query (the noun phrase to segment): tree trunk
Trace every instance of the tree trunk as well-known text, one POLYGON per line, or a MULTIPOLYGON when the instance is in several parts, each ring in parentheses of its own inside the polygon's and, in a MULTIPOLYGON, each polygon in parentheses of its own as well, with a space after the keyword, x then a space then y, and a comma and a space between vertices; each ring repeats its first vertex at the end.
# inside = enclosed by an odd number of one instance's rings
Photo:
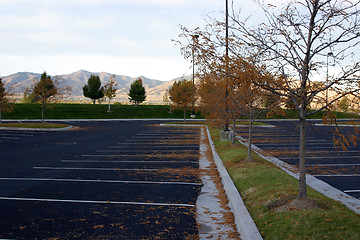
POLYGON ((186 109, 184 109, 184 122, 186 122, 186 109))
POLYGON ((0 124, 2 124, 2 111, 0 107, 0 124))
POLYGON ((42 103, 42 112, 41 116, 42 120, 41 120, 43 124, 44 122, 44 105, 46 104, 42 103))
POLYGON ((110 101, 111 101, 109 97, 108 107, 108 111, 106 112, 111 112, 111 110, 110 107, 111 109, 110 105, 110 101))
POLYGON ((249 137, 248 144, 248 153, 246 159, 248 161, 253 161, 252 156, 252 132, 253 122, 251 117, 250 116, 249 123, 249 134, 248 139, 249 137))
POLYGON ((306 187, 306 111, 305 106, 301 106, 300 113, 300 137, 299 158, 299 168, 300 172, 299 179, 299 186, 298 199, 303 199, 307 198, 306 187))
POLYGON ((94 105, 95 103, 96 105, 96 99, 92 99, 94 105))
POLYGON ((236 141, 235 140, 236 126, 236 118, 234 118, 233 121, 233 131, 232 140, 232 144, 235 145, 236 141))

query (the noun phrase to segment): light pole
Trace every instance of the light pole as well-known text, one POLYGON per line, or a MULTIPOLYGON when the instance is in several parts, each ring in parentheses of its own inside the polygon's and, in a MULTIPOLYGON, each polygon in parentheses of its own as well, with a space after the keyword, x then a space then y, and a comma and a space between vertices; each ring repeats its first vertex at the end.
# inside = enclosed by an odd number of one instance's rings
POLYGON ((326 108, 328 104, 328 88, 329 90, 328 85, 329 84, 328 77, 328 73, 329 61, 329 57, 333 57, 333 53, 332 52, 328 52, 327 57, 326 73, 326 88, 327 86, 326 91, 326 108))
POLYGON ((195 86, 195 81, 194 83, 195 77, 195 55, 194 51, 195 45, 195 39, 197 39, 200 37, 198 36, 200 35, 196 34, 191 37, 193 37, 193 41, 192 54, 193 64, 193 68, 192 66, 193 70, 192 81, 195 86))
MULTIPOLYGON (((229 63, 228 59, 229 55, 229 51, 228 32, 228 0, 226 0, 225 5, 226 3, 225 10, 226 17, 225 24, 225 65, 226 63, 225 70, 225 77, 226 82, 227 82, 229 67, 228 68, 229 63)), ((226 86, 225 98, 226 104, 225 108, 226 116, 229 110, 228 101, 228 97, 229 93, 228 86, 226 86)), ((224 131, 229 131, 229 119, 227 119, 227 115, 225 121, 225 125, 223 128, 224 131)))
MULTIPOLYGON (((194 52, 195 44, 196 40, 200 37, 198 36, 200 35, 196 34, 192 36, 193 40, 192 54, 193 62, 192 60, 193 64, 192 69, 193 69, 192 80, 193 86, 195 89, 195 50, 194 52)), ((195 102, 193 102, 192 107, 192 113, 191 117, 195 117, 195 113, 194 108, 195 102)))

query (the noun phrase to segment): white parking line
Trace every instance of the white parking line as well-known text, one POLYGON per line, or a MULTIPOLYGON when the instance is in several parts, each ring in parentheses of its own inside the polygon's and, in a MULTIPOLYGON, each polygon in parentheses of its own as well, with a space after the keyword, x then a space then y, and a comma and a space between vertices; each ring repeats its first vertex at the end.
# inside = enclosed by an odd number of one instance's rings
POLYGON ((80 203, 101 204, 107 204, 128 205, 137 205, 158 206, 165 206, 186 207, 195 207, 195 205, 189 204, 178 204, 158 203, 137 202, 128 202, 108 201, 101 201, 81 200, 75 200, 55 199, 50 199, 30 198, 22 198, 4 197, 0 197, 0 200, 4 200, 25 201, 31 201, 52 202, 73 203, 80 203))
POLYGON ((161 134, 155 133, 139 133, 135 135, 138 136, 161 136, 166 137, 170 135, 173 136, 194 136, 197 134, 190 134, 192 133, 188 134, 184 133, 179 134, 175 133, 159 133, 161 134))
MULTIPOLYGON (((265 146, 275 146, 273 147, 282 146, 299 146, 299 143, 255 143, 255 145, 260 147, 265 146)), ((331 146, 335 145, 332 143, 325 143, 321 142, 317 143, 313 142, 311 143, 307 142, 307 146, 319 145, 323 145, 327 146, 327 145, 331 146)))
POLYGON ((356 177, 360 176, 360 174, 341 174, 337 175, 333 174, 326 174, 324 175, 312 175, 315 177, 356 177))
MULTIPOLYGON (((198 149, 200 147, 193 145, 161 145, 159 146, 151 146, 151 148, 194 148, 198 149)), ((116 148, 114 149, 120 148, 124 148, 133 150, 133 148, 139 149, 140 148, 148 148, 150 147, 143 144, 142 144, 138 146, 128 146, 130 145, 122 146, 108 146, 108 148, 116 148)), ((157 144, 159 144, 158 142, 157 144)))
MULTIPOLYGON (((337 150, 339 151, 334 150, 320 151, 311 151, 311 149, 307 149, 306 153, 308 154, 315 153, 336 153, 334 154, 341 153, 359 153, 359 151, 355 151, 347 150, 349 151, 337 150)), ((319 157, 320 158, 328 158, 326 157, 319 157)), ((344 156, 340 156, 341 158, 344 156)), ((314 157, 314 158, 318 158, 318 157, 314 157)), ((330 158, 331 156, 327 157, 330 158)), ((283 157, 282 159, 284 159, 283 157)))
POLYGON ((33 167, 33 169, 53 170, 88 170, 105 171, 158 171, 161 169, 129 169, 111 168, 85 168, 67 167, 33 167))
POLYGON ((34 135, 28 134, 23 134, 9 133, 0 133, 0 136, 10 136, 17 137, 28 136, 32 136, 34 135))
POLYGON ((360 192, 360 190, 346 190, 343 192, 348 193, 360 192))
POLYGON ((321 166, 319 167, 324 166, 360 166, 360 164, 308 164, 306 166, 318 167, 321 166))
POLYGON ((198 164, 198 162, 194 161, 145 161, 147 160, 139 161, 131 161, 113 160, 62 160, 62 162, 66 162, 81 163, 169 163, 186 164, 190 164, 188 163, 194 164, 198 164))
POLYGON ((191 139, 196 139, 196 137, 192 136, 187 137, 179 136, 181 137, 175 136, 168 136, 160 135, 155 138, 153 138, 150 136, 142 135, 144 136, 139 135, 141 136, 131 136, 132 139, 152 139, 157 140, 162 139, 160 140, 167 139, 174 139, 189 140, 187 139, 193 140, 191 139))
MULTIPOLYGON (((159 154, 163 154, 163 152, 159 152, 159 151, 174 152, 179 152, 179 153, 177 154, 182 154, 192 152, 197 152, 197 150, 195 149, 191 150, 187 150, 171 149, 162 150, 154 149, 150 149, 152 150, 147 150, 148 154, 150 154, 154 153, 154 152, 159 154), (182 151, 180 152, 179 151, 182 151)), ((135 152, 144 152, 144 149, 129 149, 131 150, 123 149, 114 149, 112 150, 96 150, 96 152, 103 153, 113 153, 130 152, 128 151, 135 152)))
MULTIPOLYGON (((310 157, 306 156, 307 159, 335 159, 342 158, 340 159, 345 158, 360 158, 360 156, 334 156, 322 157, 318 156, 320 157, 312 156, 314 157, 308 156, 310 157)), ((279 157, 280 159, 285 160, 295 160, 300 158, 298 157, 279 157)))
MULTIPOLYGON (((164 157, 168 158, 169 157, 168 154, 154 154, 150 153, 148 154, 103 154, 93 155, 95 154, 89 155, 80 155, 83 157, 106 157, 110 158, 121 157, 146 157, 159 158, 164 157)), ((185 157, 184 154, 172 154, 171 158, 172 157, 185 157)), ((194 155, 195 157, 195 154, 188 154, 185 156, 190 156, 194 155)))
POLYGON ((85 179, 61 179, 41 178, 0 178, 0 180, 13 181, 45 181, 66 182, 81 182, 102 183, 116 183, 137 184, 149 184, 170 185, 194 185, 199 186, 203 185, 201 183, 181 182, 171 182, 151 181, 131 181, 111 180, 103 180, 95 179, 97 180, 85 179))
POLYGON ((0 139, 4 139, 13 140, 18 140, 21 138, 15 137, 1 137, 0 135, 0 139))

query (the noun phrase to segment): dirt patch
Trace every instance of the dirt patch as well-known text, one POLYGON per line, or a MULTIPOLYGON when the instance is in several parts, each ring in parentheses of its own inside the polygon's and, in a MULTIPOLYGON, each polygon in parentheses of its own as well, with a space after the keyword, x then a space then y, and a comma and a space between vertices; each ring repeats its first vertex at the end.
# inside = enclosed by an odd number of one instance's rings
POLYGON ((270 210, 271 210, 275 212, 284 212, 293 211, 306 210, 321 209, 325 209, 327 208, 324 204, 318 203, 309 198, 304 199, 300 199, 294 196, 285 196, 285 197, 272 201, 268 204, 265 206, 270 210))

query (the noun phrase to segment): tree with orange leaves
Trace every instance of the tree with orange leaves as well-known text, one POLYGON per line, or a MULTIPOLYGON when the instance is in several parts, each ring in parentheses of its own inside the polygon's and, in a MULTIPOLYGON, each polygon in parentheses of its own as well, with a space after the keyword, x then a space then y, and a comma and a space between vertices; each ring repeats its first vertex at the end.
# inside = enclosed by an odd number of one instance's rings
POLYGON ((185 80, 186 79, 179 81, 175 81, 168 91, 169 97, 171 101, 174 106, 174 108, 182 109, 184 113, 184 122, 186 122, 186 112, 192 107, 196 100, 196 90, 195 85, 191 82, 193 81, 185 80))

